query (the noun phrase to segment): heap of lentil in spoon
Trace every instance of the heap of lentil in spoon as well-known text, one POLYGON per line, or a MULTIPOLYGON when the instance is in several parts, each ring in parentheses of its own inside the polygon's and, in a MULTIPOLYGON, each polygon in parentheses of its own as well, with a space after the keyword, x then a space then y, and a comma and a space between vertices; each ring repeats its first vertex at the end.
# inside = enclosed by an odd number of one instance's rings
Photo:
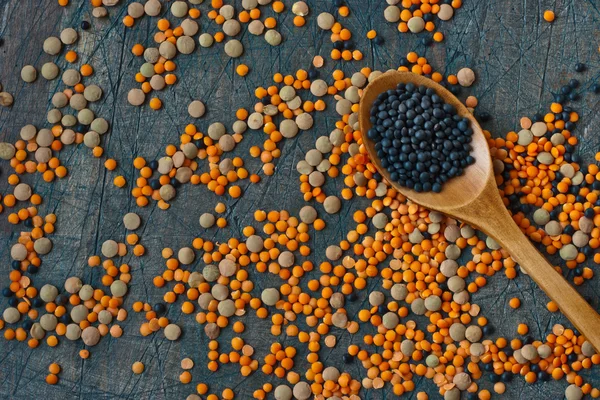
POLYGON ((433 89, 408 83, 400 83, 395 90, 389 90, 380 94, 371 107, 370 116, 372 127, 368 132, 368 137, 375 142, 375 149, 383 167, 390 171, 390 178, 401 185, 419 192, 441 192, 443 184, 452 178, 461 175, 464 169, 475 161, 470 154, 471 150, 472 131, 468 119, 459 116, 454 107, 444 101, 433 89))

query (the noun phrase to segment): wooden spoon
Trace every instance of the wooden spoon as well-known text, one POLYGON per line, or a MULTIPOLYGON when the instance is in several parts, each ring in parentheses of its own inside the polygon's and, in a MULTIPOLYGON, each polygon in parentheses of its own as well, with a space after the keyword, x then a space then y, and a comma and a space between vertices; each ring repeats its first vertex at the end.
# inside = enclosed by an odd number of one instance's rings
POLYGON ((600 348, 600 316, 560 274, 553 268, 516 225, 500 197, 494 175, 488 143, 478 122, 462 103, 448 90, 428 78, 408 72, 391 71, 383 74, 371 82, 364 91, 360 103, 359 118, 360 128, 363 133, 362 140, 368 152, 371 161, 383 177, 398 191, 412 201, 429 209, 438 211, 474 226, 495 239, 518 262, 521 267, 553 301, 557 303, 561 311, 598 351, 600 348), (391 180, 389 172, 381 166, 374 143, 366 134, 371 127, 370 116, 371 106, 381 92, 396 88, 397 83, 410 83, 433 88, 445 102, 455 107, 459 115, 470 120, 473 131, 472 144, 475 163, 466 168, 463 174, 450 180, 444 184, 440 193, 419 193, 402 186, 391 180))

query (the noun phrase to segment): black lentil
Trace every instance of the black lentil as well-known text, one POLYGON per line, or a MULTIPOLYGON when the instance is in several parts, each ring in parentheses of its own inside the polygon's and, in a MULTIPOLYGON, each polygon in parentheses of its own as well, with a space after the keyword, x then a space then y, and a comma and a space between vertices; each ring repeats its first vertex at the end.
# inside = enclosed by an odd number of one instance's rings
POLYGON ((452 178, 461 175, 464 168, 476 161, 470 155, 471 149, 472 131, 468 119, 460 117, 453 106, 446 104, 434 90, 426 87, 400 83, 395 90, 389 90, 380 94, 371 108, 370 119, 373 126, 367 133, 368 137, 375 142, 375 148, 383 166, 390 172, 391 179, 404 186, 419 192, 440 192, 443 184, 452 178))
POLYGON ((489 325, 487 325, 482 328, 482 332, 485 336, 493 334, 495 330, 493 326, 489 325))
POLYGON ((507 372, 502 373, 501 378, 502 381, 504 382, 508 382, 512 381, 513 377, 513 373, 511 372, 505 371, 507 372))
POLYGON ((491 118, 491 114, 488 114, 490 113, 483 111, 485 112, 480 112, 478 115, 478 119, 482 122, 486 122, 490 120, 491 118))
POLYGON ((449 88, 450 92, 455 95, 459 95, 461 91, 461 87, 458 85, 451 85, 449 88))
POLYGON ((165 313, 166 311, 166 306, 162 303, 156 303, 153 307, 154 311, 158 314, 160 315, 165 313))
POLYGON ((429 45, 433 44, 433 39, 430 37, 424 37, 421 39, 421 43, 425 46, 431 46, 429 45))
POLYGON ((68 297, 64 294, 59 294, 55 300, 55 303, 58 305, 66 305, 68 301, 68 297))
POLYGON ((579 87, 580 83, 579 80, 575 79, 571 79, 569 82, 569 86, 574 89, 578 87, 579 87))
POLYGON ((170 179, 170 183, 173 187, 177 188, 181 186, 181 183, 174 177, 170 179))
POLYGON ((150 187, 154 190, 159 190, 161 186, 160 181, 157 179, 151 179, 149 183, 150 187))
POLYGON ((467 392, 467 400, 478 400, 478 395, 477 393, 467 392))

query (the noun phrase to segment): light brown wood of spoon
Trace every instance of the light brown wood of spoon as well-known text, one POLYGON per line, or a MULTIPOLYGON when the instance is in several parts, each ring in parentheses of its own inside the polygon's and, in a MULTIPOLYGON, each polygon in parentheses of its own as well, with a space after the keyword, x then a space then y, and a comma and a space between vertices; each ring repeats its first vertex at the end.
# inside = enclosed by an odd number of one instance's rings
POLYGON ((518 262, 521 267, 559 307, 561 311, 598 351, 600 348, 600 316, 562 276, 555 270, 532 244, 512 219, 499 194, 494 175, 488 143, 481 128, 476 120, 463 104, 448 90, 428 78, 408 72, 389 71, 383 74, 372 81, 365 89, 360 102, 359 119, 363 142, 368 152, 371 162, 385 179, 398 191, 412 201, 429 209, 438 211, 467 223, 481 230, 496 240, 518 262), (410 83, 434 89, 445 102, 455 107, 459 115, 469 119, 473 131, 471 155, 475 158, 475 163, 467 167, 462 175, 454 178, 444 184, 440 193, 418 193, 391 180, 389 172, 381 166, 374 143, 366 134, 371 127, 370 108, 381 92, 396 88, 397 83, 410 83))

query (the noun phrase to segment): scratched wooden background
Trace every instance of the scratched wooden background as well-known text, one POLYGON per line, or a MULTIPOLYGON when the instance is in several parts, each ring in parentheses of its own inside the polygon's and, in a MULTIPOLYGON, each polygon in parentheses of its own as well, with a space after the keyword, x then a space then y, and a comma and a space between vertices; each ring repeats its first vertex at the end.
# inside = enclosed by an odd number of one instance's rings
MULTIPOLYGON (((82 33, 75 47, 82 61, 92 64, 96 72, 92 80, 104 89, 105 97, 91 108, 111 123, 110 133, 105 136, 106 155, 117 159, 120 167, 112 174, 84 146, 65 148, 59 156, 69 169, 69 177, 48 185, 36 174, 22 178, 45 198, 39 212, 58 214, 53 252, 43 258, 43 267, 32 280, 37 288, 48 282, 60 287, 66 278, 75 275, 96 286, 102 273, 86 266, 87 256, 99 253, 99 245, 106 239, 124 240, 126 232, 120 220, 126 211, 137 211, 142 217, 141 241, 149 251, 142 259, 128 256, 121 261, 131 263, 133 279, 125 305, 141 300, 153 303, 161 301, 163 291, 152 287, 152 277, 164 268, 159 249, 168 246, 175 249, 189 245, 196 235, 218 240, 241 236, 241 227, 251 223, 254 209, 287 209, 296 213, 302 205, 295 164, 321 135, 329 133, 336 120, 332 106, 326 113, 317 114, 314 129, 285 142, 275 175, 257 185, 241 184, 246 194, 238 200, 217 198, 203 186, 184 186, 167 212, 153 206, 139 210, 126 189, 115 188, 111 182, 116 173, 124 175, 131 185, 136 176, 131 162, 136 155, 152 159, 162 156, 165 145, 176 142, 185 125, 191 122, 186 105, 193 99, 201 99, 207 104, 208 114, 197 122, 201 131, 216 120, 231 125, 237 107, 254 105, 254 87, 270 84, 273 72, 291 73, 300 68, 308 68, 314 55, 327 56, 332 47, 327 34, 316 27, 317 13, 334 10, 330 0, 308 0, 311 10, 306 28, 293 28, 291 12, 277 16, 284 43, 273 49, 261 38, 241 32, 246 54, 234 61, 225 56, 221 44, 177 58, 179 84, 159 94, 165 107, 159 112, 127 105, 126 93, 136 85, 132 77, 142 63, 129 52, 135 42, 150 46, 157 19, 145 17, 128 30, 120 23, 127 8, 122 5, 110 9, 107 19, 94 20, 88 0, 72 0, 69 6, 61 9, 55 0, 1 0, 0 5, 0 35, 6 42, 0 49, 0 83, 16 97, 12 109, 0 108, 0 140, 15 141, 22 126, 28 123, 45 128, 45 115, 50 106, 49 99, 63 84, 39 79, 33 84, 23 84, 18 71, 26 64, 40 65, 52 59, 65 68, 64 53, 54 58, 42 52, 42 40, 66 27, 78 27, 82 20, 91 21, 91 30, 82 33), (225 199, 229 225, 225 230, 201 232, 197 217, 225 199), (250 66, 251 73, 244 79, 233 73, 239 61, 250 66)), ((576 77, 582 81, 582 100, 574 104, 582 116, 576 134, 583 139, 578 151, 586 162, 593 162, 600 141, 598 97, 586 92, 599 77, 600 3, 595 0, 467 0, 451 21, 439 25, 447 40, 426 49, 419 41, 422 35, 401 34, 383 19, 384 0, 347 0, 352 15, 341 22, 350 29, 365 58, 362 62, 340 63, 327 60, 320 76, 330 81, 330 72, 339 67, 349 74, 365 66, 381 69, 397 67, 400 58, 413 49, 426 56, 437 71, 452 73, 467 65, 475 70, 479 80, 469 91, 463 89, 461 98, 471 93, 479 97, 479 108, 494 115, 485 127, 498 136, 517 128, 519 118, 547 110, 552 95, 573 76, 576 62, 586 63, 589 69, 576 77), (364 36, 373 27, 387 40, 384 46, 371 46, 364 36), (545 9, 555 10, 558 19, 550 25, 540 17, 545 9)), ((278 386, 282 381, 258 372, 243 380, 236 365, 226 365, 216 373, 205 372, 207 338, 192 316, 181 315, 179 303, 170 307, 166 316, 183 326, 184 334, 177 343, 166 342, 162 334, 143 338, 137 330, 144 316, 131 312, 120 339, 104 338, 85 362, 76 355, 84 344, 62 340, 57 348, 29 349, 25 343, 0 339, 0 399, 181 399, 194 392, 196 383, 205 382, 219 395, 226 386, 234 389, 239 399, 247 399, 266 380, 278 386), (179 384, 180 359, 189 356, 195 361, 192 385, 179 384), (43 382, 51 361, 63 365, 58 386, 48 386, 43 382), (130 365, 139 360, 146 364, 145 374, 133 376, 130 365)), ((524 275, 510 282, 498 274, 473 298, 496 329, 494 336, 515 337, 518 322, 527 322, 535 339, 545 336, 553 323, 567 323, 563 317, 545 311, 546 296, 524 275), (516 312, 508 307, 508 299, 516 295, 524 301, 516 312)), ((323 260, 325 246, 343 239, 353 211, 368 204, 359 199, 344 204, 340 214, 325 217, 329 227, 312 238, 313 260, 323 260)), ((303 346, 294 339, 270 336, 269 325, 246 316, 247 331, 241 336, 258 351, 254 354, 261 362, 271 342, 281 341, 298 347, 295 371, 306 369, 303 346)), ((566 381, 528 385, 518 377, 509 386, 504 398, 562 398, 566 381)), ((20 233, 6 222, 6 210, 0 220, 0 286, 5 287, 10 265, 9 249, 20 233)), ((341 357, 349 343, 361 343, 361 335, 350 336, 334 328, 339 346, 321 351, 321 360, 327 365, 342 365, 341 357)), ((246 157, 248 170, 258 172, 261 165, 248 157, 248 148, 263 141, 263 133, 249 131, 235 152, 246 157)), ((598 307, 598 277, 580 289, 598 307)), ((7 186, 8 163, 0 164, 0 194, 13 191, 7 186)), ((437 390, 428 380, 417 380, 417 388, 438 399, 437 390)), ((279 280, 263 274, 256 281, 257 290, 278 284, 279 280)), ((364 399, 383 399, 392 396, 388 388, 364 393, 364 399)), ((357 363, 343 367, 355 377, 363 377, 363 368, 357 363)), ((328 180, 327 190, 340 192, 343 180, 328 180)), ((216 26, 201 18, 201 32, 216 32, 216 26)), ((582 374, 593 383, 600 384, 596 370, 582 374)), ((366 297, 366 291, 348 312, 353 316, 366 297)), ((479 386, 490 389, 492 385, 485 375, 479 386)), ((369 289, 379 288, 379 283, 372 279, 369 289)), ((0 309, 7 307, 6 298, 1 298, 0 309)), ((222 348, 228 349, 228 341, 222 340, 222 348)), ((205 16, 208 4, 200 6, 205 16)), ((292 0, 283 0, 289 8, 292 0)), ((416 392, 405 396, 414 399, 416 392)))

